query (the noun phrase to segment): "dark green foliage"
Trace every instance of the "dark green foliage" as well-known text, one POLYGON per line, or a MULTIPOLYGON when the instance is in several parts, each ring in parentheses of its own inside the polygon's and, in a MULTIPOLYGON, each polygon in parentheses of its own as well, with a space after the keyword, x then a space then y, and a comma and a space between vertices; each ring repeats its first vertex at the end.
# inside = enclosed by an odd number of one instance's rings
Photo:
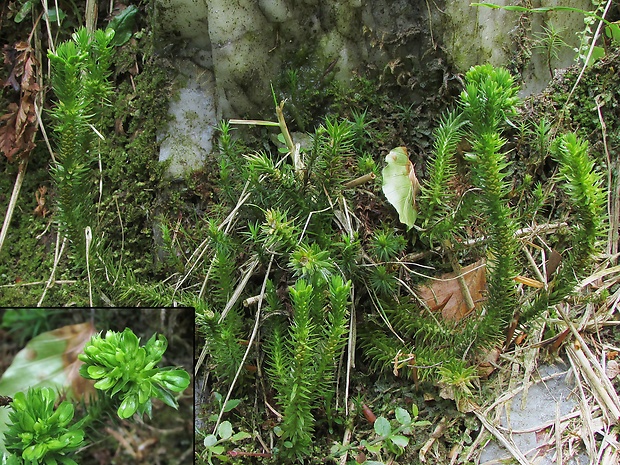
POLYGON ((316 287, 305 279, 299 279, 289 289, 293 310, 292 322, 287 331, 283 321, 275 326, 268 345, 270 378, 278 395, 278 401, 283 411, 283 420, 280 426, 283 431, 283 441, 282 456, 289 458, 302 458, 310 452, 315 419, 312 410, 320 406, 322 401, 327 401, 333 397, 333 380, 337 356, 346 342, 348 308, 351 282, 345 283, 340 276, 336 275, 326 280, 320 280, 316 287))
POLYGON ((398 234, 393 229, 382 229, 374 232, 373 236, 369 245, 370 251, 374 259, 380 262, 387 262, 393 260, 402 253, 406 245, 406 240, 403 236, 398 234))
POLYGON ((390 297, 397 291, 397 280, 393 273, 388 270, 385 265, 376 265, 371 268, 369 276, 370 287, 379 297, 390 297))
MULTIPOLYGON (((385 310, 380 320, 360 332, 361 341, 373 368, 391 369, 412 365, 429 367, 421 372, 422 376, 452 378, 451 382, 466 391, 467 385, 460 382, 458 373, 468 373, 464 366, 454 370, 445 365, 483 348, 495 346, 503 341, 509 324, 516 321, 525 326, 547 309, 567 296, 574 287, 577 278, 584 275, 596 251, 596 240, 602 229, 604 196, 601 177, 594 169, 594 164, 587 154, 587 144, 572 134, 560 137, 552 146, 552 152, 559 165, 558 179, 567 196, 574 224, 567 239, 571 245, 564 258, 562 267, 547 289, 531 294, 517 295, 515 277, 523 272, 520 263, 518 237, 519 211, 510 204, 512 167, 505 152, 504 132, 516 115, 518 89, 507 70, 488 66, 476 66, 467 73, 465 90, 461 93, 460 110, 447 113, 441 120, 435 135, 434 151, 428 165, 428 178, 422 184, 419 217, 422 221, 419 238, 433 246, 442 245, 453 259, 459 251, 451 244, 458 244, 459 226, 477 216, 483 219, 478 231, 485 237, 488 292, 481 309, 459 323, 447 322, 417 305, 403 305, 394 299, 394 278, 385 268, 377 267, 371 272, 369 280, 372 288, 384 301, 381 306, 385 310), (468 178, 477 193, 477 198, 463 194, 458 195, 445 187, 451 185, 459 174, 454 156, 461 139, 471 148, 464 156, 469 169, 468 178), (380 329, 387 321, 389 329, 380 329)), ((538 149, 542 156, 550 134, 550 124, 543 120, 536 129, 538 149)), ((538 204, 534 215, 545 197, 539 188, 535 193, 538 204)), ((381 251, 386 248, 377 247, 375 238, 371 250, 381 251)))
POLYGON ((85 264, 86 247, 85 228, 89 226, 94 229, 93 189, 92 168, 97 156, 96 127, 111 88, 107 80, 110 73, 111 48, 110 43, 114 35, 113 30, 103 31, 99 30, 92 34, 81 28, 73 34, 72 40, 58 45, 56 52, 48 54, 52 68, 52 87, 58 101, 52 113, 55 122, 54 129, 57 141, 57 162, 51 167, 51 173, 57 189, 57 219, 61 233, 68 238, 78 259, 85 264))
POLYGON ((242 344, 245 334, 243 320, 238 309, 232 308, 228 313, 223 321, 219 322, 220 313, 216 311, 212 312, 212 317, 202 321, 202 331, 205 335, 205 340, 207 344, 207 349, 212 358, 209 362, 209 366, 217 378, 226 383, 231 383, 243 358, 245 348, 242 344))
POLYGON ((448 187, 456 174, 456 163, 454 159, 457 145, 463 136, 462 126, 464 122, 461 114, 456 111, 452 111, 443 116, 438 127, 434 132, 435 140, 433 147, 433 155, 429 160, 427 170, 430 176, 422 183, 420 199, 420 216, 422 220, 422 227, 428 230, 428 240, 432 247, 435 235, 440 239, 445 239, 453 228, 454 207, 456 204, 454 191, 448 187))
POLYGON ((307 170, 311 182, 317 186, 324 186, 330 190, 336 187, 345 180, 346 171, 342 169, 347 163, 353 154, 356 137, 352 123, 346 120, 339 120, 327 117, 324 123, 317 128, 313 137, 313 148, 307 155, 307 170))

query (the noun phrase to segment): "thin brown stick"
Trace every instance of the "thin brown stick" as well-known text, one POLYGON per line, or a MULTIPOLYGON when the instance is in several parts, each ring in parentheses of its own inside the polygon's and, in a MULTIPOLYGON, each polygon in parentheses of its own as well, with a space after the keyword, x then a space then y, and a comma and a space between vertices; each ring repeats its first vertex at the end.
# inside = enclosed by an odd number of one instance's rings
POLYGON ((375 174, 371 172, 366 174, 347 182, 342 186, 345 188, 353 188, 366 183, 375 179, 376 179, 376 175, 375 174))

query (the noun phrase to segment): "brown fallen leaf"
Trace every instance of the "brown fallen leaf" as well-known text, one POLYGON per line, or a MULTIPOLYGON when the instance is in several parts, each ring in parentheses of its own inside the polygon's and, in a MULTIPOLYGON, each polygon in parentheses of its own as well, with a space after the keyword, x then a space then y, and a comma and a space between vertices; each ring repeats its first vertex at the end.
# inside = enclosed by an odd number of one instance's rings
POLYGON ((478 376, 482 379, 486 379, 493 373, 496 368, 501 352, 500 348, 496 347, 492 347, 478 355, 476 359, 477 363, 477 372, 478 376))
MULTIPOLYGON (((461 291, 459 283, 454 273, 447 273, 439 277, 439 280, 433 280, 430 284, 419 287, 418 292, 419 296, 431 310, 441 311, 444 319, 450 321, 459 321, 468 315, 469 311, 466 303, 461 291)), ((484 260, 480 260, 461 269, 463 277, 476 306, 484 300, 484 294, 486 290, 486 268, 484 260)))

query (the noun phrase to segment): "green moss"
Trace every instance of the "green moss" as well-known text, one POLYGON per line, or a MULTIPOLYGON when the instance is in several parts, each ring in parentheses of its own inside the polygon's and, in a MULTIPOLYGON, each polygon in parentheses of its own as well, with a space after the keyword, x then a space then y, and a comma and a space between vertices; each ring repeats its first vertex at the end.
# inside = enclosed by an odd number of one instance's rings
MULTIPOLYGON (((153 276, 155 269, 152 228, 155 209, 166 210, 175 206, 159 205, 158 195, 169 183, 163 180, 165 165, 158 161, 159 151, 157 135, 167 118, 168 96, 171 92, 171 75, 165 64, 151 56, 144 56, 152 48, 147 35, 145 41, 134 41, 119 49, 114 55, 117 85, 105 114, 106 140, 100 144, 103 189, 101 199, 97 206, 98 222, 101 227, 107 259, 114 264, 123 263, 140 275, 153 276), (127 68, 141 63, 141 72, 130 79, 127 68)), ((47 281, 52 270, 57 227, 53 224, 46 230, 53 218, 55 193, 47 171, 49 155, 43 143, 39 141, 39 145, 32 157, 5 245, 0 255, 0 277, 3 285, 18 282, 19 286, 2 288, 0 305, 31 305, 38 302, 45 284, 26 286, 22 284, 47 281), (34 193, 40 185, 48 186, 47 203, 50 213, 47 218, 35 217, 32 213, 36 205, 34 193)), ((84 304, 88 302, 88 291, 84 279, 75 283, 55 285, 48 293, 45 300, 46 305, 84 304)), ((10 165, 2 156, 0 166, 4 174, 0 180, 0 192, 5 193, 3 203, 7 204, 17 170, 16 164, 10 165)), ((65 247, 64 258, 59 262, 55 280, 74 280, 86 271, 71 268, 65 247)), ((91 271, 95 274, 102 269, 101 263, 96 260, 91 271)), ((98 201, 98 185, 92 185, 98 201)), ((99 167, 93 166, 96 171, 99 179, 99 167)))

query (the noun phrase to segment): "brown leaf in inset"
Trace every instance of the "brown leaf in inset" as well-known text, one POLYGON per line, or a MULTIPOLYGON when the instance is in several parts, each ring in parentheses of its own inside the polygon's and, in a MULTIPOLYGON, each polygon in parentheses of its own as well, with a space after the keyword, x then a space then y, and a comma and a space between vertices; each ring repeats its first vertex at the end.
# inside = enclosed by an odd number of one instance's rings
POLYGON ((63 360, 64 370, 67 377, 66 385, 71 387, 75 398, 79 400, 83 399, 87 401, 95 392, 93 380, 87 380, 80 376, 79 370, 83 362, 78 359, 78 354, 83 352, 84 345, 89 341, 96 331, 91 322, 67 326, 57 329, 51 332, 55 336, 59 339, 67 340, 67 346, 62 356, 63 360))
MULTIPOLYGON (((437 280, 432 281, 430 284, 421 286, 418 290, 419 297, 424 301, 429 308, 438 310, 441 309, 442 315, 445 320, 458 321, 465 317, 469 312, 458 281, 454 273, 448 273, 443 275, 437 280)), ((462 268, 461 272, 474 302, 477 303, 483 300, 486 287, 486 269, 483 259, 466 267, 462 268)))

